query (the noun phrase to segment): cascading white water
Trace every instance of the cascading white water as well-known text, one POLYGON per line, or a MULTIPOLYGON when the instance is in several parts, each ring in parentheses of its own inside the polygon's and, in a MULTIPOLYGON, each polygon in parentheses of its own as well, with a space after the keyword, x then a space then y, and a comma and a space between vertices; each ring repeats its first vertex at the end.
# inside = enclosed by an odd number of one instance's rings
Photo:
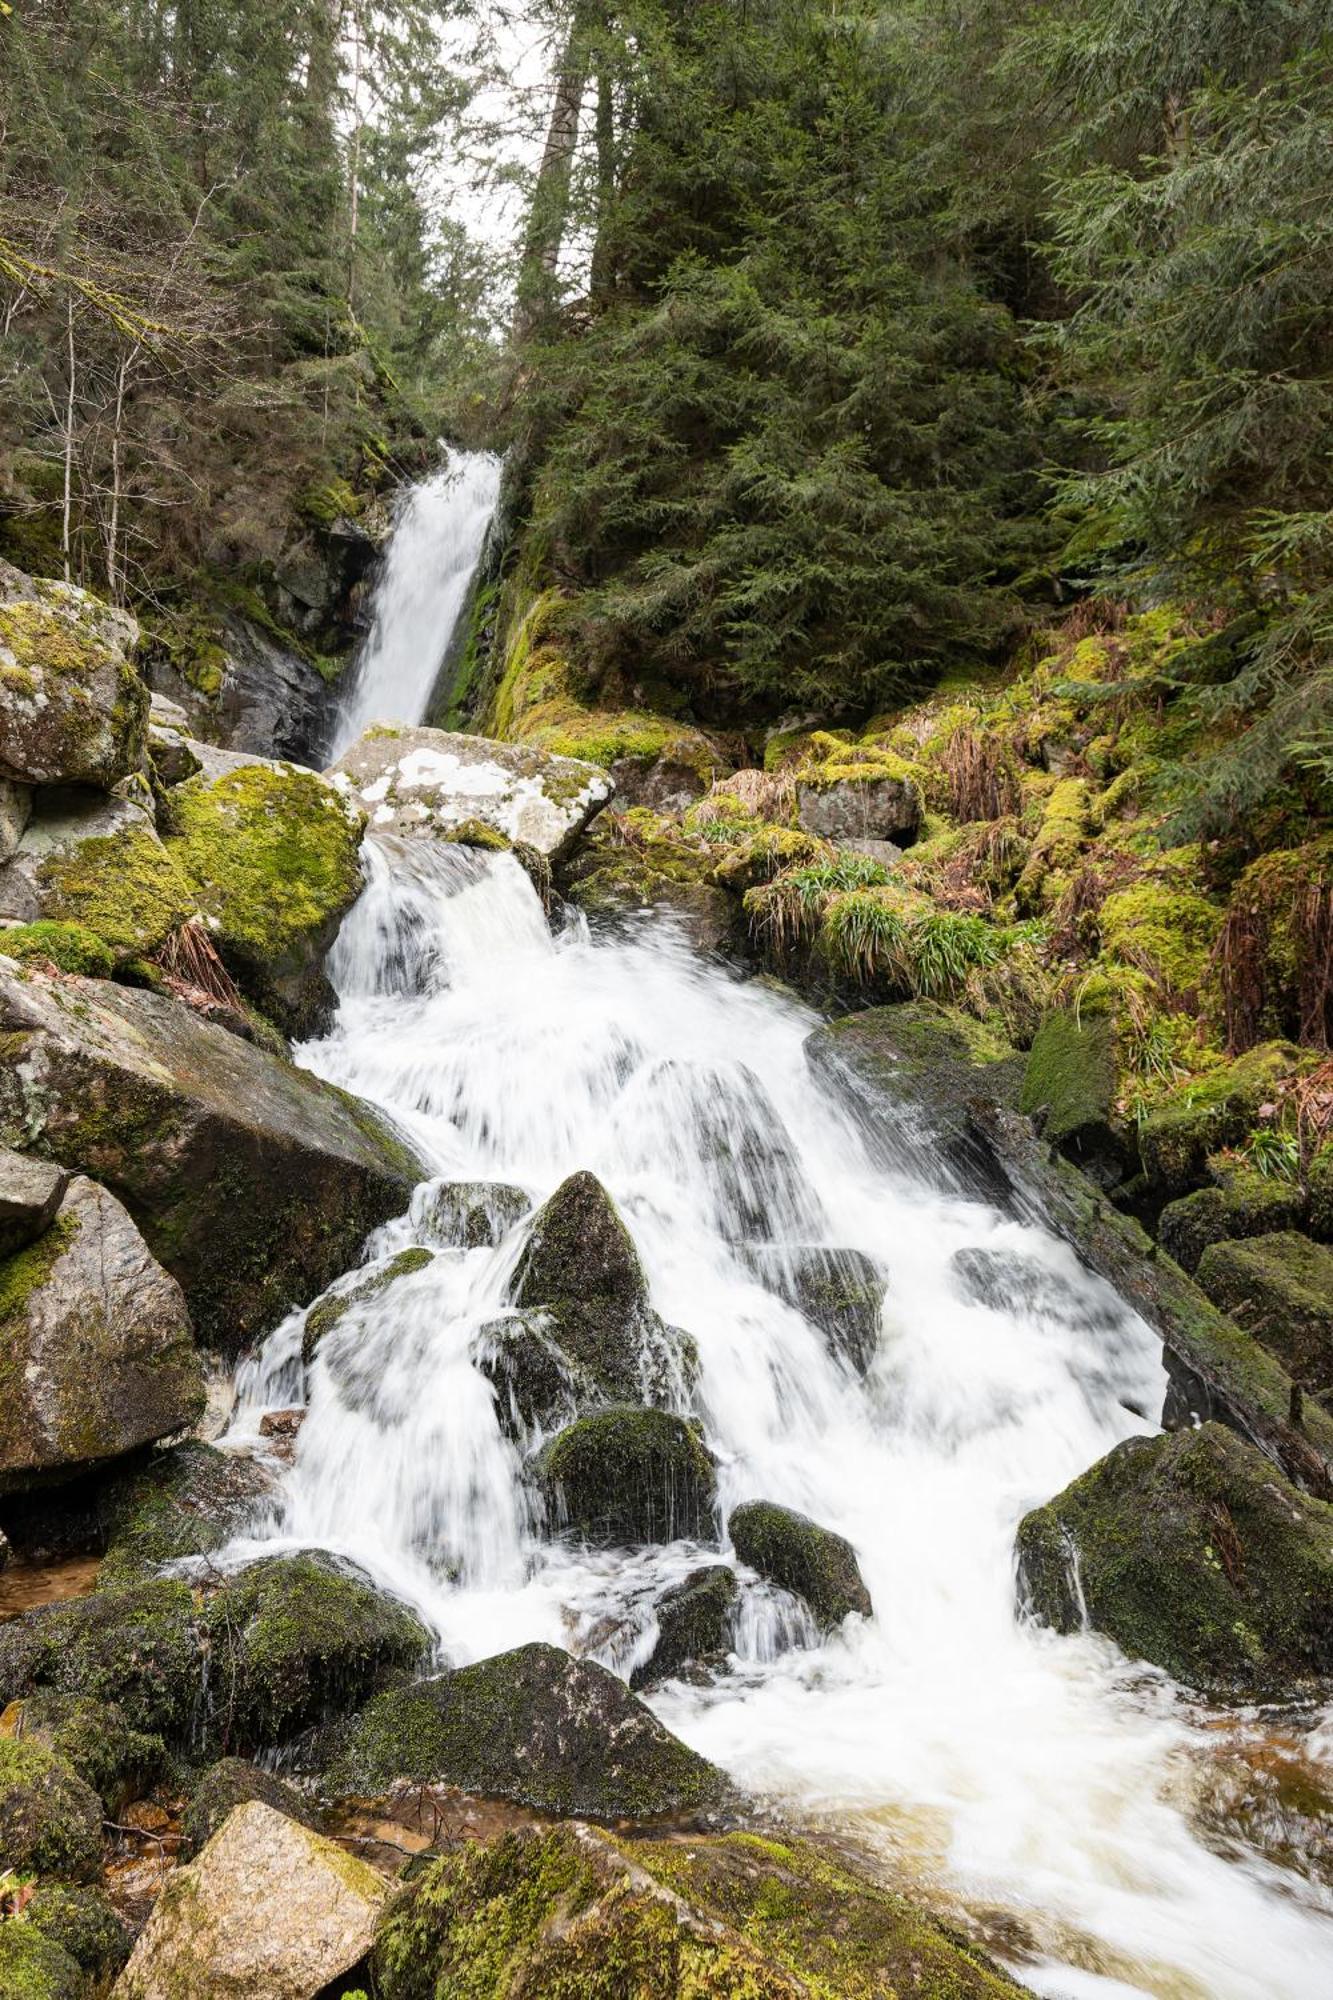
MULTIPOLYGON (((697 961, 667 927, 596 937, 578 923, 553 940, 528 881, 512 857, 418 846, 370 850, 371 884, 343 930, 332 967, 342 1004, 334 1033, 303 1051, 308 1066, 390 1109, 443 1179, 516 1183, 535 1206, 572 1170, 591 1168, 619 1202, 644 1262, 656 1311, 697 1340, 701 1370, 693 1402, 720 1463, 723 1509, 756 1495, 793 1505, 852 1539, 878 1614, 820 1643, 789 1600, 746 1576, 731 1670, 710 1687, 669 1684, 652 1699, 660 1716, 688 1741, 797 1817, 848 1829, 949 1907, 1008 1912, 1034 1941, 1018 1973, 1039 1992, 1066 1997, 1150 1994, 1161 2000, 1312 2000, 1332 1990, 1333 1900, 1325 1888, 1250 1851, 1226 1861, 1195 1833, 1190 1803, 1227 1733, 1168 1684, 1092 1635, 1061 1639, 1015 1614, 1012 1545, 1017 1520, 1126 1435, 1150 1429, 1164 1392, 1157 1342, 1059 1243, 922 1174, 915 1145, 872 1161, 853 1117, 809 1074, 801 1049, 815 1018, 783 994, 697 961), (761 1281, 766 1255, 795 1244, 863 1251, 890 1277, 877 1354, 863 1382, 835 1358, 819 1331, 761 1281), (1023 1258, 1033 1280, 1027 1305, 982 1304, 961 1280, 956 1253, 978 1247, 1023 1258)), ((308 1414, 271 1537, 344 1551, 423 1609, 455 1663, 543 1637, 627 1671, 651 1648, 653 1597, 705 1557, 697 1545, 594 1554, 541 1538, 474 1352, 478 1330, 501 1309, 526 1226, 518 1220, 495 1249, 449 1250, 343 1317, 309 1370, 308 1414)), ((245 1375, 238 1435, 302 1391, 301 1314, 291 1316, 245 1375)), ((429 1183, 371 1245, 372 1258, 438 1242, 429 1183)), ((1305 1743, 1312 1757, 1333 1752, 1327 1732, 1305 1743)))
POLYGON ((336 758, 374 721, 421 722, 453 631, 464 605, 498 495, 501 460, 487 452, 456 452, 439 472, 409 489, 398 513, 374 594, 369 635, 354 668, 348 692, 340 708, 331 755, 336 758))

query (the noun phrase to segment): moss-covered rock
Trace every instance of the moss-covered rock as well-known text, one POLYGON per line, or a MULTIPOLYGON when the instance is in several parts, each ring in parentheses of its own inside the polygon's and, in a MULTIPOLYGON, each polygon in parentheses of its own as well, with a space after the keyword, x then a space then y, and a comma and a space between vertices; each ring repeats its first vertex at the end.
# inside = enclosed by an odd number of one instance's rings
POLYGON ((602 1819, 647 1819, 719 1806, 729 1791, 721 1773, 670 1734, 624 1684, 604 1668, 547 1645, 531 1644, 418 1685, 389 1691, 372 1702, 348 1731, 344 1751, 325 1780, 332 1790, 374 1795, 399 1778, 454 1784, 469 1792, 512 1799, 545 1812, 602 1819))
POLYGON ((80 1175, 71 1180, 55 1218, 43 1236, 0 1266, 0 1491, 64 1477, 189 1425, 204 1409, 202 1374, 181 1289, 153 1258, 126 1211, 106 1189, 80 1175))
POLYGON ((141 1797, 164 1771, 167 1752, 161 1737, 135 1729, 119 1705, 85 1696, 44 1690, 12 1704, 0 1714, 0 1738, 39 1743, 52 1751, 97 1793, 108 1818, 119 1819, 126 1805, 141 1797))
POLYGON ((200 1852, 237 1806, 255 1800, 311 1829, 318 1826, 318 1815, 299 1791, 256 1765, 237 1757, 226 1757, 205 1769, 190 1793, 182 1823, 182 1852, 187 1858, 200 1852))
POLYGON ((539 1993, 551 2000, 689 2000, 706 1995, 722 2000, 1007 2000, 1021 1991, 977 1950, 942 1931, 927 1915, 810 1845, 740 1834, 621 1840, 574 1827, 520 1829, 487 1846, 470 1845, 429 1865, 388 1913, 373 1958, 377 1990, 391 2000, 514 2000, 539 1993))
POLYGON ((0 1140, 89 1172, 123 1200, 154 1253, 186 1293, 197 1337, 231 1354, 298 1301, 308 1300, 354 1261, 369 1230, 405 1209, 420 1169, 414 1157, 368 1106, 200 1017, 178 1001, 101 982, 58 981, 6 971, 0 958, 0 1140))
POLYGON ((1210 1423, 1178 1435, 1127 1440, 1046 1506, 1026 1516, 1019 1529, 1018 1550, 1022 1588, 1037 1615, 1060 1631, 1079 1630, 1083 1615, 1132 1655, 1151 1660, 1184 1682, 1218 1697, 1297 1696, 1333 1674, 1333 1506, 1304 1495, 1286 1481, 1269 1460, 1222 1426, 1210 1423))
POLYGON ((1297 1182, 1281 1176, 1265 1175, 1238 1154, 1210 1155, 1206 1165, 1213 1184, 1170 1202, 1158 1218, 1158 1239, 1164 1249, 1187 1271, 1194 1273, 1207 1246, 1231 1238, 1249 1238, 1297 1228, 1308 1208, 1306 1191, 1297 1182))
POLYGON ((1046 1016, 1031 1046, 1018 1105, 1025 1114, 1042 1116, 1041 1134, 1101 1186, 1114 1187, 1136 1168, 1135 1146, 1115 1108, 1120 1088, 1117 1022, 1111 1011, 1063 1011, 1046 1016))
POLYGON ((418 1189, 413 1199, 412 1216, 415 1230, 443 1248, 473 1249, 496 1246, 530 1211, 531 1203, 522 1189, 507 1184, 490 1182, 431 1182, 418 1189))
POLYGON ((1015 903, 1021 915, 1034 916, 1051 907, 1068 882, 1069 874, 1090 835, 1090 795, 1087 781, 1069 776, 1056 782, 1043 802, 1040 823, 1015 887, 1015 903))
POLYGON ((272 1491, 273 1474, 249 1458, 192 1439, 154 1454, 107 1481, 97 1496, 98 1527, 107 1547, 97 1579, 102 1590, 142 1579, 160 1567, 181 1558, 208 1554, 232 1539, 272 1491))
POLYGON ((888 840, 903 846, 915 839, 921 823, 923 802, 918 773, 909 762, 884 744, 846 744, 834 736, 817 732, 809 740, 816 759, 801 765, 795 779, 796 813, 799 824, 807 833, 838 841, 861 839, 888 840))
POLYGON ((433 1260, 433 1253, 424 1247, 410 1246, 392 1256, 375 1269, 329 1291, 308 1309, 302 1335, 302 1358, 308 1367, 322 1342, 340 1325, 359 1326, 381 1298, 400 1281, 429 1266, 433 1260))
POLYGON ((831 1351, 859 1375, 870 1367, 878 1341, 886 1280, 877 1263, 865 1253, 844 1248, 764 1246, 751 1249, 748 1258, 757 1275, 823 1333, 831 1351))
POLYGON ((615 1407, 579 1418, 544 1445, 534 1468, 550 1522, 596 1545, 631 1545, 670 1541, 679 1538, 712 1539, 716 1496, 715 1466, 696 1425, 663 1410, 615 1407))
POLYGON ((115 954, 102 939, 82 925, 39 918, 31 923, 15 924, 0 930, 0 953, 22 964, 34 964, 43 968, 54 966, 57 971, 92 977, 110 977, 115 965, 115 954))
POLYGON ((1197 1000, 1208 984, 1210 963, 1221 926, 1222 914, 1218 907, 1195 890, 1150 877, 1106 897, 1098 918, 1104 952, 1108 958, 1147 973, 1164 994, 1186 1005, 1197 1000))
POLYGON ((97 1867, 101 1849, 102 1808, 95 1791, 60 1757, 40 1742, 0 1737, 0 1853, 6 1866, 22 1873, 34 1872, 78 1879, 89 1876, 97 1867))
MULTIPOLYGON (((65 1953, 100 1986, 115 1976, 130 1955, 131 1939, 127 1925, 105 1895, 95 1887, 43 1881, 24 1910, 25 1919, 45 1940, 65 1953)), ((5 1990, 0 1974, 0 1994, 5 1990)))
MULTIPOLYGON (((0 876, 0 914, 40 929, 46 923, 94 937, 116 965, 157 953, 179 926, 198 914, 194 893, 154 826, 147 800, 117 796, 56 792, 39 795, 39 805, 15 853, 0 876)), ((105 976, 99 959, 94 976, 105 976)))
POLYGON ((1241 1241, 1218 1241, 1204 1249, 1198 1269, 1198 1281, 1207 1295, 1276 1356, 1305 1391, 1326 1401, 1333 1395, 1333 1247, 1315 1243, 1305 1235, 1287 1230, 1241 1241))
POLYGON ((36 1925, 25 1921, 0 1921, 0 1995, 5 2000, 88 2000, 88 1982, 78 1962, 53 1939, 45 1936, 36 1925))
POLYGON ((845 1539, 795 1511, 770 1502, 753 1501, 733 1509, 728 1521, 728 1534, 739 1558, 767 1579, 804 1600, 821 1628, 833 1628, 851 1613, 872 1617, 873 1608, 852 1546, 845 1539))
POLYGON ((680 1674, 683 1669, 721 1663, 725 1655, 737 1593, 736 1575, 727 1564, 712 1564, 698 1568, 661 1596, 653 1610, 658 1633, 651 1655, 631 1673, 630 1685, 634 1690, 680 1674))
POLYGON ((1172 1198, 1204 1183, 1209 1155, 1243 1138, 1256 1122, 1262 1106, 1277 1100, 1280 1086, 1309 1062, 1292 1044, 1276 1042, 1262 1045, 1167 1094, 1140 1123, 1139 1142, 1143 1166, 1154 1188, 1172 1198))
POLYGON ((194 1743, 200 1736, 207 1707, 199 1609, 189 1586, 179 1579, 154 1578, 143 1583, 33 1610, 0 1628, 0 1698, 12 1700, 49 1690, 118 1705, 134 1729, 160 1734, 174 1743, 194 1743))
POLYGON ((139 635, 134 620, 73 585, 54 581, 35 581, 5 563, 0 567, 0 775, 20 783, 47 786, 74 784, 107 790, 143 762, 149 697, 131 659, 139 635))
POLYGON ((739 945, 743 931, 736 903, 714 880, 715 854, 707 845, 682 837, 678 825, 643 807, 604 817, 581 846, 561 878, 567 898, 589 916, 620 916, 654 910, 669 915, 698 951, 720 951, 739 945))
POLYGON ((287 1034, 310 1035, 327 1022, 335 1002, 323 970, 323 959, 363 883, 359 855, 365 815, 339 790, 315 774, 291 766, 254 763, 211 780, 196 777, 173 792, 170 853, 212 929, 223 958, 252 1000, 287 1034))

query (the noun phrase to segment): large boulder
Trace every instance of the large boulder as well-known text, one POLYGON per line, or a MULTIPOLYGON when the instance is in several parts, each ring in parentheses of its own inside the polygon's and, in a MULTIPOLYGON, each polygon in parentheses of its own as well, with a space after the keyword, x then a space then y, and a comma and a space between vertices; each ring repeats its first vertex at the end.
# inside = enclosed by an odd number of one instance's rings
POLYGON ((48 1231, 0 1267, 0 1492, 63 1477, 191 1425, 204 1408, 204 1385, 184 1298, 177 1282, 154 1259, 122 1204, 104 1188, 81 1175, 74 1178, 48 1231))
POLYGON ((582 1416, 543 1446, 535 1467, 549 1522, 596 1546, 626 1546, 668 1542, 679 1538, 712 1539, 716 1501, 716 1469, 697 1426, 677 1415, 656 1409, 614 1408, 582 1416))
POLYGON ((1238 1142, 1256 1124, 1262 1104, 1278 1099, 1281 1087, 1316 1059, 1291 1044, 1279 1041, 1259 1045, 1219 1069, 1179 1087, 1141 1121, 1138 1136, 1143 1168, 1155 1192, 1170 1199, 1204 1183, 1209 1155, 1238 1142))
POLYGON ((416 2000, 457 1991, 456 1968, 484 1963, 486 2000, 536 2000, 537 1995, 636 1995, 645 2000, 813 2000, 813 1996, 895 1996, 910 2000, 1021 2000, 1022 1990, 975 1947, 941 1928, 929 1915, 813 1845, 737 1832, 676 1838, 616 1836, 578 1825, 510 1831, 488 1846, 468 1842, 420 1870, 388 1913, 373 1956, 375 1991, 385 2000, 416 2000))
POLYGON ((67 1171, 49 1162, 7 1149, 0 1149, 0 1258, 9 1258, 42 1235, 53 1221, 68 1188, 70 1177, 67 1171))
POLYGON ((116 1988, 117 2000, 204 2000, 311 2000, 365 1958, 389 1892, 388 1882, 357 1857, 260 1801, 239 1805, 194 1862, 170 1875, 116 1988))
POLYGON ((478 821, 509 840, 531 848, 553 861, 560 859, 612 793, 612 780, 596 766, 522 745, 424 728, 378 725, 370 729, 332 768, 331 777, 368 812, 371 832, 417 837, 448 836, 469 821, 478 821))
MULTIPOLYGON (((40 1882, 24 1910, 24 1922, 51 1946, 65 1953, 93 1982, 93 1990, 100 1994, 129 1957, 132 1939, 125 1922, 106 1896, 96 1887, 47 1879, 40 1882)), ((43 2000, 49 1989, 39 1987, 36 1992, 20 1985, 21 2000, 43 2000)), ((7 1992, 0 1970, 0 1993, 7 1992)))
POLYGON ((160 839, 150 812, 141 798, 56 792, 43 795, 11 861, 0 872, 0 915, 24 924, 51 923, 73 926, 101 940, 116 962, 154 954, 176 929, 198 913, 197 899, 169 846, 160 839))
POLYGON ((130 660, 139 638, 135 621, 79 588, 57 581, 36 581, 0 561, 0 777, 28 785, 76 784, 106 790, 141 765, 145 751, 149 694, 130 660))
POLYGON ((164 1771, 168 1757, 161 1737, 135 1729, 119 1705, 90 1697, 45 1690, 9 1704, 0 1714, 0 1738, 41 1745, 63 1760, 99 1797, 109 1819, 120 1820, 124 1808, 142 1795, 164 1771))
POLYGON ((1290 1229, 1241 1241, 1223 1241, 1212 1244, 1203 1253, 1198 1269, 1198 1282, 1207 1295, 1276 1356, 1303 1390, 1327 1402, 1333 1395, 1333 1249, 1290 1229))
POLYGON ((116 1701, 134 1728, 161 1734, 172 1746, 209 1751, 267 1749, 364 1701, 389 1675, 418 1666, 429 1650, 429 1636, 410 1611, 375 1588, 363 1574, 322 1554, 271 1556, 198 1592, 181 1577, 156 1577, 29 1613, 0 1628, 0 1695, 14 1700, 45 1690, 116 1701))
POLYGON ((0 1857, 5 1867, 19 1873, 40 1872, 77 1879, 93 1874, 100 1857, 103 1807, 96 1793, 62 1758, 40 1742, 0 1737, 0 1857))
POLYGON ((1333 1506, 1299 1493, 1267 1459, 1218 1423, 1178 1434, 1127 1440, 1045 1506, 1025 1516, 1018 1533, 1021 1586, 1034 1613, 1061 1632, 1077 1631, 1086 1619, 1133 1656, 1150 1660, 1189 1685, 1218 1698, 1294 1697, 1325 1685, 1333 1670, 1333 1506))
POLYGON ((649 1310, 647 1281, 632 1240, 609 1194, 591 1173, 581 1170, 564 1181, 538 1212, 514 1276, 511 1298, 518 1309, 541 1309, 549 1316, 556 1341, 574 1363, 588 1371, 611 1396, 633 1397, 639 1388, 641 1343, 649 1310))
POLYGON ((507 1798, 546 1812, 605 1820, 648 1819, 717 1806, 729 1791, 721 1772, 670 1734, 618 1678, 600 1666, 544 1644, 531 1644, 411 1687, 390 1690, 371 1703, 347 1733, 341 1756, 325 1782, 336 1792, 379 1794, 397 1779, 453 1784, 469 1792, 507 1798))
POLYGON ((823 737, 821 741, 832 745, 832 753, 824 763, 801 770, 796 781, 796 808, 799 825, 811 834, 839 842, 874 840, 906 845, 916 839, 924 806, 920 787, 909 766, 886 750, 870 757, 823 737))
POLYGON ((363 883, 359 852, 365 816, 340 790, 310 771, 252 761, 210 780, 203 774, 177 787, 172 795, 170 853, 205 917, 222 958, 253 1001, 288 1034, 305 1036, 318 1031, 330 1018, 336 1001, 323 970, 323 960, 363 883))
POLYGON ((124 1202, 151 1248, 184 1289, 199 1339, 231 1355, 296 1303, 307 1301, 354 1261, 369 1230, 405 1209, 420 1168, 411 1153, 367 1105, 207 1021, 174 999, 99 982, 20 975, 0 963, 0 1143, 23 1146, 95 1175, 124 1202))
POLYGON ((100 1484, 95 1503, 97 1540, 106 1546, 97 1581, 100 1589, 143 1579, 165 1564, 214 1552, 239 1533, 273 1492, 274 1475, 268 1468, 239 1453, 219 1450, 197 1439, 189 1439, 133 1463, 100 1484))
POLYGON ((1157 1236, 1162 1248, 1188 1272, 1195 1273, 1205 1251, 1212 1243, 1260 1236, 1297 1229, 1306 1218, 1309 1204, 1305 1189, 1297 1181, 1263 1173, 1234 1152, 1209 1157, 1207 1166, 1211 1184, 1169 1202, 1159 1214, 1157 1236))
POLYGON ((828 1630, 838 1625, 850 1613, 873 1616, 871 1599, 861 1575, 855 1552, 847 1540, 795 1511, 768 1501, 746 1502, 732 1511, 728 1521, 728 1534, 738 1557, 762 1576, 805 1601, 818 1625, 828 1630))

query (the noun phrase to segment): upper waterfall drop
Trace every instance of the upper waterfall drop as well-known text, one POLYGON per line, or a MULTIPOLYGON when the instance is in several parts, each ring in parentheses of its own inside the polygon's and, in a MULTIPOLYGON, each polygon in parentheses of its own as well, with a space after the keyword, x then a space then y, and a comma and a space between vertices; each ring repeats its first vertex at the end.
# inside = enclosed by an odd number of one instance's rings
POLYGON ((501 459, 490 452, 453 452, 444 467, 409 490, 400 506, 373 597, 371 625, 338 712, 329 759, 337 758, 373 722, 421 723, 442 663, 463 610, 500 489, 501 459))

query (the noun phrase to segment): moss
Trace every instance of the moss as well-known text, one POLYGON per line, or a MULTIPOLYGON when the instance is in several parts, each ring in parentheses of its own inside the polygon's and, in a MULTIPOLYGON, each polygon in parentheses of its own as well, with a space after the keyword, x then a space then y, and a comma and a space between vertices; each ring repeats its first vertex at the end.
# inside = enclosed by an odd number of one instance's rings
POLYGON ((59 1755, 36 1741, 0 1737, 0 1853, 6 1865, 20 1872, 35 1872, 77 1878, 90 1875, 100 1861, 102 1810, 96 1794, 59 1755))
POLYGON ((360 1310, 380 1297, 398 1280, 428 1266, 433 1260, 433 1252, 421 1247, 410 1247, 397 1253, 386 1265, 344 1290, 327 1294, 310 1307, 305 1318, 302 1340, 302 1359, 309 1366, 319 1346, 353 1308, 360 1310))
POLYGON ((631 1673, 630 1686, 635 1689, 678 1675, 684 1669, 722 1660, 730 1633, 737 1592, 736 1576, 728 1565, 714 1563, 694 1571, 680 1583, 663 1594, 654 1608, 658 1634, 651 1656, 631 1673))
POLYGON ((882 742, 848 742, 837 734, 818 730, 809 736, 810 760, 799 767, 799 782, 816 790, 827 790, 842 783, 857 786, 890 781, 919 796, 920 772, 916 765, 882 742))
POLYGON ((47 1689, 117 1704, 133 1727, 179 1743, 195 1740, 204 1709, 205 1678, 194 1597, 186 1583, 173 1579, 154 1579, 119 1590, 108 1590, 68 1604, 56 1604, 0 1627, 0 1683, 14 1698, 47 1689))
POLYGON ((1025 1115, 1043 1111, 1042 1135, 1104 1186, 1124 1179, 1135 1163, 1135 1149, 1115 1110, 1121 1089, 1118 1021, 1111 1012, 1082 1007, 1046 1016, 1032 1042, 1018 1106, 1025 1115))
POLYGON ((1110 894, 1101 905, 1099 924, 1105 955, 1145 972, 1163 992, 1184 1003, 1196 998, 1207 988, 1210 961, 1221 926, 1221 911, 1198 892, 1151 879, 1110 894))
POLYGON ((64 1952, 97 1982, 110 1981, 125 1963, 131 1950, 131 1936, 124 1922, 105 1895, 95 1888, 43 1881, 25 1911, 26 1920, 39 1934, 64 1952))
POLYGON ((602 1395, 627 1399, 638 1393, 644 1333, 650 1322, 647 1282, 633 1241, 613 1201, 596 1177, 584 1170, 565 1179, 536 1215, 511 1288, 512 1302, 521 1309, 540 1309, 548 1316, 553 1336, 570 1361, 600 1387, 602 1395))
POLYGON ((390 1912, 377 1943, 373 1969, 384 2000, 515 2000, 528 1993, 555 2000, 811 2000, 878 2000, 893 1994, 920 2000, 1000 2000, 1019 1991, 979 1953, 944 1934, 928 1917, 804 1843, 780 1843, 740 1834, 683 1839, 616 1840, 571 1828, 529 1828, 433 1861, 390 1912))
POLYGON ((1218 1697, 1295 1696, 1333 1668, 1333 1507, 1300 1493, 1279 1474, 1270 1460, 1222 1426, 1210 1422, 1195 1431, 1128 1440, 1020 1526, 1018 1545, 1023 1585, 1037 1614, 1063 1632, 1079 1629, 1085 1603, 1089 1619, 1131 1655, 1151 1660, 1184 1682, 1218 1697))
POLYGON ((739 1557, 769 1580, 803 1599, 822 1628, 837 1626, 849 1613, 872 1616, 872 1606, 852 1546, 843 1538, 794 1511, 762 1500, 736 1507, 728 1520, 728 1532, 739 1557))
POLYGON ((134 1729, 121 1709, 114 1703, 46 1690, 29 1696, 19 1707, 14 1726, 20 1739, 40 1742, 57 1754, 97 1793, 110 1819, 119 1819, 126 1805, 141 1796, 163 1771, 167 1753, 161 1737, 134 1729))
POLYGON ((60 972, 90 977, 110 977, 116 956, 102 938, 80 925, 43 919, 27 924, 17 925, 0 931, 0 954, 22 963, 53 964, 60 972))
POLYGON ((355 520, 361 510, 361 504, 355 491, 345 479, 333 478, 326 482, 308 487, 299 495, 296 504, 299 512, 315 525, 325 530, 331 529, 340 518, 355 520))
POLYGON ((11 1258, 0 1262, 0 1330, 25 1315, 29 1298, 47 1283, 56 1264, 77 1238, 81 1223, 76 1216, 67 1212, 58 1215, 46 1231, 34 1242, 11 1258))
POLYGON ((7 2000, 87 2000, 89 1986, 79 1965, 54 1939, 45 1936, 36 1925, 25 1921, 0 1921, 0 1993, 7 2000))
POLYGON ((503 833, 479 819, 471 818, 443 832, 440 837, 452 843, 494 851, 509 851, 513 844, 503 833))
POLYGON ((625 1545, 711 1537, 716 1496, 716 1470, 697 1425, 662 1410, 618 1408, 582 1416, 551 1439, 540 1454, 535 1471, 552 1520, 593 1544, 625 1545))
POLYGON ((1204 1248, 1198 1267, 1198 1281, 1205 1293, 1276 1357, 1305 1391, 1327 1401, 1333 1400, 1333 1249, 1288 1228, 1241 1241, 1217 1241, 1204 1248))
POLYGON ((86 839, 69 855, 42 863, 43 908, 50 919, 91 931, 118 959, 151 954, 160 948, 171 932, 197 912, 196 896, 176 857, 148 827, 128 826, 113 834, 86 839))
POLYGON ((4 684, 15 712, 7 718, 12 740, 9 762, 17 769, 29 769, 38 782, 88 784, 108 789, 137 765, 142 755, 149 700, 147 689, 117 643, 108 642, 102 620, 110 616, 97 600, 57 583, 37 582, 34 596, 0 604, 0 664, 6 672, 4 684))
POLYGON ((1307 1060, 1290 1044, 1277 1042, 1254 1048, 1236 1060, 1166 1092, 1139 1125, 1139 1142, 1144 1168, 1154 1186, 1170 1195, 1180 1195, 1204 1182, 1208 1155, 1241 1139, 1255 1125, 1262 1105, 1277 1100, 1280 1084, 1299 1072, 1307 1060))
POLYGON ((213 928, 221 953, 263 1010, 296 1033, 308 1028, 303 980, 331 942, 339 920, 359 894, 362 882, 359 852, 362 827, 359 817, 349 815, 340 796, 313 773, 252 764, 211 782, 196 777, 173 793, 175 832, 169 844, 172 859, 213 928))
POLYGON ((1053 906, 1090 834, 1089 787, 1083 779, 1067 778, 1056 783, 1045 802, 1040 825, 1015 888, 1015 901, 1020 914, 1034 915, 1053 906))

